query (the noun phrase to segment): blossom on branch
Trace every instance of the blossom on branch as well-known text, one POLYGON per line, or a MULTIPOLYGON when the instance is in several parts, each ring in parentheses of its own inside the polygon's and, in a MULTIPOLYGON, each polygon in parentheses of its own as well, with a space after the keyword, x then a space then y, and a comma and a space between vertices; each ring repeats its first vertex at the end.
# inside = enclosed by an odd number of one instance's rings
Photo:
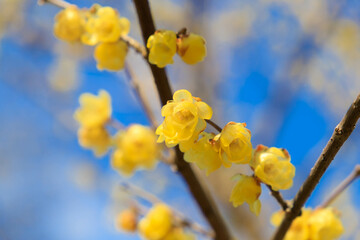
POLYGON ((59 12, 55 17, 54 31, 54 35, 58 38, 62 40, 70 42, 74 42, 79 41, 81 37, 84 32, 85 22, 86 24, 85 15, 74 5, 71 6, 59 12))
POLYGON ((97 68, 100 70, 107 69, 105 70, 116 71, 123 69, 124 67, 126 55, 127 55, 128 47, 126 43, 120 40, 114 43, 100 43, 100 44, 96 46, 94 53, 94 57, 97 62, 97 68))
POLYGON ((206 43, 205 39, 201 36, 196 34, 191 33, 188 35, 182 35, 177 41, 177 52, 178 54, 185 63, 190 64, 192 65, 202 61, 206 56, 207 52, 206 47, 206 43))

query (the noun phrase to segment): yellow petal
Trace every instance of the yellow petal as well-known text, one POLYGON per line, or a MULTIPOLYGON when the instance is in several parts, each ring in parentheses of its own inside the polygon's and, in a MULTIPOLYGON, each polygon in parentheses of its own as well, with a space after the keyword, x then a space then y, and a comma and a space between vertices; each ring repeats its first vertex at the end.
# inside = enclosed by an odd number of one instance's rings
POLYGON ((204 102, 201 101, 199 102, 194 103, 197 105, 199 112, 199 117, 203 119, 211 119, 213 112, 210 106, 204 102))

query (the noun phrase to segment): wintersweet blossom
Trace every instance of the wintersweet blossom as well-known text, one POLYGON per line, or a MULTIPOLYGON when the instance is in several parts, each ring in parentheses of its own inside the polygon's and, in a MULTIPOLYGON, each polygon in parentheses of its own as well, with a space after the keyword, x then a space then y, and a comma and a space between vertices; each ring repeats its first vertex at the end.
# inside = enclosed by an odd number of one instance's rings
POLYGON ((183 228, 174 228, 162 239, 165 240, 195 240, 196 238, 194 234, 188 233, 183 230, 183 228))
POLYGON ((116 148, 112 156, 112 166, 117 170, 123 173, 128 174, 132 174, 136 168, 146 168, 148 169, 153 168, 157 161, 157 158, 159 154, 159 147, 156 141, 156 136, 153 130, 148 127, 143 126, 138 124, 133 124, 125 131, 121 131, 115 136, 114 141, 116 148))
POLYGON ((109 134, 105 128, 103 127, 94 127, 90 128, 82 127, 78 130, 78 140, 80 145, 85 148, 93 150, 95 156, 100 157, 106 154, 108 150, 111 145, 111 138, 109 134))
POLYGON ((184 161, 195 163, 200 169, 205 170, 207 175, 216 170, 222 165, 222 163, 218 153, 215 148, 212 140, 215 135, 211 133, 202 132, 200 135, 201 138, 193 144, 191 148, 184 153, 184 161))
POLYGON ((109 121, 111 116, 112 111, 111 104, 111 98, 108 92, 104 90, 100 90, 97 96, 89 93, 85 93, 80 96, 79 100, 80 104, 80 108, 77 109, 74 115, 74 117, 80 124, 83 127, 89 128, 100 127, 109 121))
POLYGON ((201 36, 196 34, 191 33, 188 35, 182 35, 177 41, 177 52, 178 54, 185 63, 190 64, 195 64, 202 61, 205 57, 207 52, 205 39, 201 36))
POLYGON ((89 18, 85 26, 85 33, 81 39, 84 44, 91 45, 95 45, 100 42, 104 42, 106 43, 113 42, 117 42, 121 36, 129 34, 130 28, 130 21, 124 17, 120 17, 118 12, 114 9, 110 7, 103 7, 92 7, 97 11, 93 14, 89 15, 89 18))
POLYGON ((246 123, 241 123, 229 122, 222 130, 220 134, 219 134, 213 139, 217 142, 218 150, 219 154, 224 166, 229 168, 233 163, 240 164, 245 164, 250 162, 252 155, 251 133, 246 127, 246 123))
MULTIPOLYGON (((333 208, 328 207, 326 208, 321 208, 313 210, 311 209, 302 208, 302 215, 296 218, 292 223, 283 240, 333 240, 337 239, 341 236, 344 231, 342 223, 333 208)), ((271 219, 271 223, 275 226, 279 226, 285 215, 284 211, 281 211, 274 213, 271 219)))
POLYGON ((149 37, 147 43, 147 47, 149 50, 149 62, 156 65, 160 68, 162 68, 169 64, 173 64, 173 57, 176 53, 177 48, 176 43, 177 38, 175 32, 167 30, 159 30, 149 37))
POLYGON ((116 216, 115 225, 117 229, 122 230, 128 232, 135 232, 137 228, 137 222, 138 214, 136 210, 137 209, 129 208, 131 209, 126 209, 121 212, 116 216))
POLYGON ((156 134, 159 135, 158 142, 165 142, 168 147, 172 147, 180 143, 184 143, 184 150, 187 150, 197 139, 199 133, 205 129, 206 125, 205 119, 210 119, 212 116, 212 109, 205 103, 201 101, 201 99, 193 97, 189 91, 185 90, 177 90, 173 96, 173 100, 170 101, 162 108, 161 113, 165 118, 162 124, 156 129, 156 134))
POLYGON ((62 40, 70 42, 74 42, 79 41, 84 31, 85 21, 84 14, 74 5, 69 6, 71 7, 66 8, 58 13, 55 17, 54 31, 54 35, 58 38, 62 40))
POLYGON ((271 186, 274 191, 289 189, 293 183, 293 179, 295 175, 295 168, 290 162, 290 156, 286 150, 274 147, 268 148, 260 144, 256 149, 254 153, 254 157, 250 164, 254 170, 255 176, 259 178, 262 182, 271 186))
POLYGON ((96 46, 94 53, 94 57, 97 62, 97 67, 99 70, 103 70, 116 71, 123 69, 124 67, 126 55, 127 55, 128 47, 126 43, 122 41, 116 41, 118 42, 110 43, 102 43, 96 46))
POLYGON ((159 240, 164 238, 170 231, 172 227, 172 218, 173 216, 170 208, 164 204, 160 203, 153 206, 144 218, 140 220, 138 227, 140 233, 145 239, 150 240, 159 240))
POLYGON ((250 209, 254 214, 259 215, 261 208, 261 203, 259 199, 258 199, 261 193, 261 187, 259 182, 253 177, 240 174, 238 174, 233 177, 233 180, 236 180, 237 182, 233 189, 231 193, 230 200, 230 202, 232 202, 234 207, 241 205, 245 202, 248 204, 250 209))

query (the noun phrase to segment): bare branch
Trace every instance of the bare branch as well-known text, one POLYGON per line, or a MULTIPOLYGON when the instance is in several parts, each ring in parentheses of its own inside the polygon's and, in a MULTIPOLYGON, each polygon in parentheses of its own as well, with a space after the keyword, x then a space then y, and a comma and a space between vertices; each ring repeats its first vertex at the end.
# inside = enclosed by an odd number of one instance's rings
POLYGON ((344 179, 342 183, 339 184, 339 185, 328 198, 328 199, 324 201, 324 203, 319 207, 323 208, 328 207, 338 196, 360 176, 360 165, 356 165, 354 169, 350 175, 345 179, 344 179))
POLYGON ((348 138, 354 129, 357 122, 360 116, 360 95, 358 95, 356 99, 352 104, 345 115, 341 121, 335 129, 331 138, 326 145, 311 171, 308 177, 303 184, 294 199, 293 205, 291 209, 287 211, 285 216, 281 224, 275 233, 272 239, 275 240, 279 240, 283 239, 293 220, 298 216, 300 212, 302 207, 313 191, 320 180, 324 173, 327 169, 337 153, 348 138))
POLYGON ((278 191, 273 190, 271 186, 266 184, 265 184, 270 191, 271 196, 273 196, 277 201, 284 211, 286 211, 289 207, 285 200, 283 198, 280 192, 278 191))

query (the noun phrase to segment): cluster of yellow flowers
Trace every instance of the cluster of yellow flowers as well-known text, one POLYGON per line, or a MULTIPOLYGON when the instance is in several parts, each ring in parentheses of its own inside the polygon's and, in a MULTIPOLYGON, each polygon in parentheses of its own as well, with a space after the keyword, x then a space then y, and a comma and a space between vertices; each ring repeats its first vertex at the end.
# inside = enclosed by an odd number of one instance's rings
POLYGON ((187 34, 186 32, 177 34, 173 31, 169 30, 158 30, 152 35, 148 38, 147 45, 148 50, 149 48, 149 62, 156 65, 161 68, 173 63, 173 58, 176 53, 180 56, 183 61, 188 64, 195 64, 202 61, 205 57, 207 52, 206 49, 206 43, 203 37, 199 35, 191 33, 187 34))
MULTIPOLYGON (((313 210, 311 209, 306 209, 306 208, 302 210, 302 215, 296 218, 293 222, 290 228, 286 234, 284 240, 334 240, 339 238, 344 231, 344 229, 339 217, 333 209, 329 207, 325 208, 321 208, 313 210)), ((284 210, 276 213, 272 215, 271 221, 274 226, 279 226, 285 214, 284 210)))
POLYGON ((254 176, 246 176, 238 173, 234 178, 237 182, 231 194, 230 200, 235 207, 247 202, 251 211, 257 215, 260 213, 261 205, 259 198, 261 191, 260 182, 269 185, 275 190, 286 189, 292 187, 292 180, 295 174, 295 168, 290 162, 290 157, 287 151, 283 149, 274 148, 270 148, 260 145, 253 151, 251 140, 251 133, 246 127, 246 123, 241 123, 229 122, 218 135, 211 133, 204 132, 206 125, 206 120, 210 120, 212 116, 212 109, 204 102, 202 102, 200 98, 194 97, 186 90, 179 90, 174 93, 173 100, 170 101, 163 107, 161 112, 164 119, 163 123, 157 128, 156 133, 159 135, 158 142, 165 142, 168 147, 172 147, 179 144, 180 149, 184 154, 185 161, 195 163, 199 168, 205 170, 207 175, 223 166, 230 167, 234 164, 248 164, 254 171, 254 176))
POLYGON ((80 128, 78 131, 78 137, 80 145, 85 148, 92 149, 96 156, 100 157, 106 154, 110 148, 114 148, 112 155, 112 167, 123 173, 129 175, 133 173, 136 169, 143 168, 150 169, 155 165, 159 156, 160 150, 159 146, 156 142, 156 136, 154 132, 151 128, 136 124, 131 125, 126 129, 120 129, 113 137, 105 127, 110 123, 112 112, 110 95, 105 90, 100 90, 98 96, 87 93, 82 94, 79 99, 80 104, 80 108, 75 111, 74 118, 80 123, 80 128))
POLYGON ((128 19, 120 16, 116 9, 109 7, 103 7, 97 4, 88 9, 79 9, 74 5, 71 6, 59 12, 55 17, 54 34, 59 39, 69 42, 81 42, 87 45, 95 46, 94 56, 97 62, 97 66, 99 70, 104 70, 116 71, 123 68, 128 48, 127 44, 121 40, 121 36, 127 35, 130 30, 130 23, 128 19))
POLYGON ((117 228, 127 232, 133 232, 138 231, 144 239, 149 240, 194 240, 196 239, 194 235, 185 231, 176 221, 173 214, 171 209, 167 205, 160 203, 153 206, 146 215, 138 223, 138 212, 134 209, 127 209, 122 212, 117 216, 116 223, 117 228))

